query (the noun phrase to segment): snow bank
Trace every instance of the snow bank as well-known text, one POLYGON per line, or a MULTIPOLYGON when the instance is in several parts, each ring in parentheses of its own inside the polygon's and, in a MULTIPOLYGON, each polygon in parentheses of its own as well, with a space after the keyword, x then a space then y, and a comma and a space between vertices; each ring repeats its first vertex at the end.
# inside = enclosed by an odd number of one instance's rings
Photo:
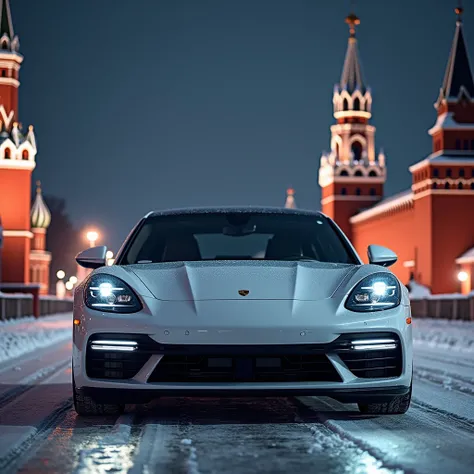
POLYGON ((444 349, 462 352, 474 353, 474 321, 457 321, 437 319, 419 319, 413 318, 413 338, 415 346, 421 346, 444 349))
POLYGON ((410 298, 413 299, 418 299, 427 298, 431 296, 431 292, 430 292, 429 288, 416 282, 415 280, 411 280, 409 283, 410 289, 410 298))
POLYGON ((63 313, 38 319, 33 317, 29 317, 5 321, 0 321, 0 363, 20 356, 30 351, 66 340, 72 336, 72 317, 71 313, 63 313))

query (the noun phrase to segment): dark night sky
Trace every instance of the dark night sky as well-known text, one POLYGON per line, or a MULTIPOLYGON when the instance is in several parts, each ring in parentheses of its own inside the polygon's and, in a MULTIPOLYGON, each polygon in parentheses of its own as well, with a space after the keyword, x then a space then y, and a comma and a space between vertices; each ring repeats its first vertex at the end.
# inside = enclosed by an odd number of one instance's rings
MULTIPOLYGON (((148 210, 193 205, 230 205, 234 204, 283 205, 287 186, 295 186, 297 206, 319 210, 318 165, 321 151, 329 148, 333 84, 339 80, 347 43, 348 29, 344 21, 350 7, 348 0, 75 0, 11 0, 13 19, 25 60, 21 71, 20 118, 24 125, 35 124, 39 148, 34 178, 42 180, 44 192, 66 198, 71 216, 78 225, 95 224, 104 235, 104 241, 115 249, 138 219, 148 210)), ((373 124, 377 126, 376 146, 384 148, 389 166, 386 196, 407 188, 411 184, 407 167, 432 151, 427 129, 435 122, 434 102, 439 91, 455 27, 454 0, 358 0, 355 9, 361 20, 358 32, 360 54, 367 83, 373 88, 373 124)), ((474 4, 465 3, 464 25, 469 50, 474 51, 474 4)))

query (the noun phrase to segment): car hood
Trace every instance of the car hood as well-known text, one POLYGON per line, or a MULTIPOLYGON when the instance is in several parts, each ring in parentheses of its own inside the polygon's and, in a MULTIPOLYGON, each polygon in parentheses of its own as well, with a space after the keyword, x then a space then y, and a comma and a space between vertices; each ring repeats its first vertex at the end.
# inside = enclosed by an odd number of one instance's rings
POLYGON ((317 301, 331 297, 360 267, 355 265, 314 262, 234 261, 210 261, 208 262, 189 262, 130 265, 123 268, 137 276, 155 298, 166 301, 244 300, 296 300, 317 301), (243 289, 244 295, 239 294, 243 289))

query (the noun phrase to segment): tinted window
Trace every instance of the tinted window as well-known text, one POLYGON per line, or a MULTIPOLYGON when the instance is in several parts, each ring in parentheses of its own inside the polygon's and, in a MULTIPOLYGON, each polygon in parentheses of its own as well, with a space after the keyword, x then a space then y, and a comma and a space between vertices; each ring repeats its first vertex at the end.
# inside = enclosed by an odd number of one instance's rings
POLYGON ((345 263, 358 263, 352 251, 330 221, 326 217, 276 214, 246 213, 187 214, 149 217, 131 240, 118 264, 150 263, 184 261, 219 260, 299 260, 307 258, 324 262, 345 263))

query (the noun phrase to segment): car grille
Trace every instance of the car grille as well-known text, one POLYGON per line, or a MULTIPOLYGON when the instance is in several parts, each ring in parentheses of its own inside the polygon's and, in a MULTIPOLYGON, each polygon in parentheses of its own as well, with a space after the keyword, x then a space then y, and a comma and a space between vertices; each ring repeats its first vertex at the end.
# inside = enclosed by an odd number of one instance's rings
POLYGON ((121 380, 133 378, 148 360, 151 354, 155 352, 157 344, 152 339, 145 335, 95 334, 89 339, 86 354, 86 372, 88 377, 95 379, 119 379, 121 380), (128 351, 120 348, 123 347, 133 347, 133 350, 128 351), (110 344, 101 343, 101 341, 112 343, 110 344), (133 346, 128 346, 128 344, 137 343, 133 346), (102 348, 110 348, 105 350, 102 348))
POLYGON ((379 350, 373 349, 357 350, 347 342, 344 348, 338 350, 338 354, 349 370, 356 376, 360 378, 387 378, 400 376, 402 372, 402 352, 400 340, 396 334, 388 333, 378 333, 376 334, 352 334, 350 338, 352 340, 376 341, 377 340, 393 340, 395 348, 379 350))
POLYGON ((216 355, 165 355, 158 364, 147 382, 206 382, 210 383, 227 382, 286 382, 319 381, 341 381, 340 377, 332 364, 324 354, 288 354, 280 356, 269 354, 238 356, 234 354, 226 355, 216 355))

